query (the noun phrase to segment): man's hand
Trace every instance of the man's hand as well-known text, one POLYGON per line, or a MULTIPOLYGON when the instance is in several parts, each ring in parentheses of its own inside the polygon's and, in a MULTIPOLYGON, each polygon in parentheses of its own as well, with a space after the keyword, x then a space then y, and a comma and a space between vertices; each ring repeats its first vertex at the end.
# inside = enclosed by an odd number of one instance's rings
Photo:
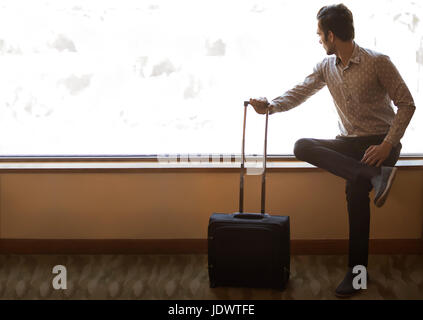
POLYGON ((249 102, 254 108, 257 113, 261 114, 265 114, 269 106, 269 102, 268 102, 267 98, 263 97, 259 97, 261 98, 253 99, 251 98, 249 102))
POLYGON ((365 153, 361 161, 362 162, 368 165, 373 166, 379 167, 388 157, 390 153, 392 148, 392 144, 386 141, 385 141, 378 145, 373 145, 368 148, 365 153))

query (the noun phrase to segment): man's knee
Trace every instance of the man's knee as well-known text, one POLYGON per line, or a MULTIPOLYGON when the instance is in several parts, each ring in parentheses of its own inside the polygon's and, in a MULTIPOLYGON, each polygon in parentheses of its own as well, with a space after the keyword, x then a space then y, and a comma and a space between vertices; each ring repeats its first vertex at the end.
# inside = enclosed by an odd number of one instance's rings
POLYGON ((369 180, 365 179, 361 179, 355 182, 349 181, 347 181, 346 186, 346 191, 345 189, 347 200, 348 201, 359 198, 362 199, 367 199, 369 198, 369 194, 372 188, 371 182, 369 180))
POLYGON ((304 160, 307 158, 307 154, 309 150, 313 143, 311 139, 304 138, 297 140, 294 146, 294 154, 296 158, 300 160, 304 160))

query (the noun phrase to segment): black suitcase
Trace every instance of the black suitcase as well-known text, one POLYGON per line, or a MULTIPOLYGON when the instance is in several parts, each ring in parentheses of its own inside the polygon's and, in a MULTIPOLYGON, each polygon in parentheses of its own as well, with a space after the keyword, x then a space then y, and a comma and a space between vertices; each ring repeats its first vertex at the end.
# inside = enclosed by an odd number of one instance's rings
POLYGON ((284 290, 289 279, 290 271, 290 225, 289 216, 278 216, 265 214, 265 183, 267 152, 267 139, 268 111, 266 115, 265 136, 261 202, 261 213, 243 213, 243 201, 245 169, 244 165, 245 157, 245 130, 248 101, 244 101, 244 116, 241 166, 239 212, 231 214, 219 213, 213 213, 209 219, 208 234, 208 265, 210 288, 221 286, 271 288, 284 290))

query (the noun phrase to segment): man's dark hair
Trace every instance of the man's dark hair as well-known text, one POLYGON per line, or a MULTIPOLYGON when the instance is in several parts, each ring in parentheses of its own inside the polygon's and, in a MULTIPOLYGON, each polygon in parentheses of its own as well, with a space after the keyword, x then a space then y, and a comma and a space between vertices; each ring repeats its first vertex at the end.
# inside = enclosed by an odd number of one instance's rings
POLYGON ((322 7, 317 14, 317 18, 319 22, 320 28, 324 33, 325 37, 327 41, 328 31, 332 31, 335 36, 343 41, 353 40, 355 35, 354 33, 353 16, 351 11, 343 4, 334 5, 326 6, 322 7))

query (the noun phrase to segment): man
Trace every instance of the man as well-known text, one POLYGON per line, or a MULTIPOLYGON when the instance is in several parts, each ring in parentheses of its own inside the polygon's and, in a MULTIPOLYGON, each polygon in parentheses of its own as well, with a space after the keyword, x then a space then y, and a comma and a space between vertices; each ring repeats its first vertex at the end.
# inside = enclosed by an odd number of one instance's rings
POLYGON ((353 280, 356 275, 353 271, 354 266, 367 266, 370 217, 370 206, 369 193, 373 187, 375 191, 374 203, 378 208, 383 205, 387 197, 396 173, 394 166, 400 155, 401 145, 400 141, 411 119, 415 109, 414 101, 406 85, 388 56, 361 47, 354 42, 354 30, 352 13, 346 6, 340 4, 322 7, 317 14, 318 26, 317 33, 320 37, 320 41, 328 56, 314 68, 313 72, 301 83, 269 103, 266 98, 250 99, 250 103, 258 113, 263 114, 267 111, 271 114, 288 110, 297 106, 326 85, 332 95, 340 120, 341 134, 332 140, 312 139, 301 139, 296 142, 294 152, 296 157, 328 171, 346 180, 346 196, 349 219, 349 253, 348 270, 344 279, 335 290, 336 296, 347 297, 361 291, 353 286, 353 280), (398 109, 394 112, 391 99, 398 109))

